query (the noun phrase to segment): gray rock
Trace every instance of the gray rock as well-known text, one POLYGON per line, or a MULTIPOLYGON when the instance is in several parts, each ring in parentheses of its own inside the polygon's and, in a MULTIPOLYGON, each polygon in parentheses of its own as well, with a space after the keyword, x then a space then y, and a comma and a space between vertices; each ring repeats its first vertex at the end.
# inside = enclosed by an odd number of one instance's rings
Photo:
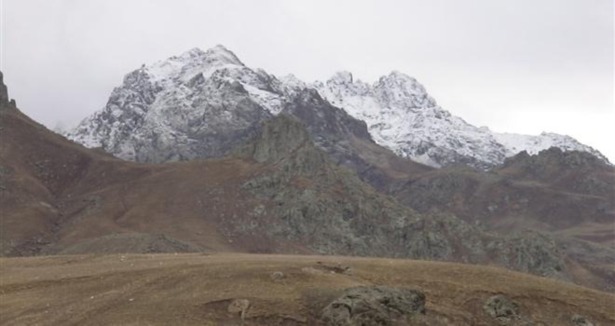
POLYGON ((593 326, 595 325, 584 316, 576 314, 572 316, 571 321, 573 325, 578 326, 593 326))
POLYGON ((563 280, 567 280, 568 276, 562 254, 555 241, 547 235, 538 232, 530 231, 513 233, 506 237, 492 241, 489 246, 497 251, 499 255, 497 260, 499 264, 508 268, 520 271, 563 280))
POLYGON ((340 263, 331 264, 325 263, 319 261, 317 264, 316 269, 331 273, 352 275, 352 270, 350 266, 344 265, 340 263))
POLYGON ((495 258, 501 266, 545 276, 558 277, 565 272, 562 261, 553 241, 542 235, 528 234, 502 237, 490 235, 452 215, 436 213, 421 215, 392 201, 361 182, 357 175, 343 167, 337 166, 311 140, 306 125, 293 117, 283 113, 262 125, 253 141, 238 149, 236 154, 261 162, 275 164, 277 168, 258 175, 243 184, 242 188, 274 204, 267 211, 277 217, 277 221, 253 232, 261 231, 271 237, 302 242, 312 249, 323 254, 348 254, 353 255, 457 261, 475 263, 490 263, 495 258), (298 180, 318 187, 297 185, 298 180), (331 194, 333 189, 339 196, 321 195, 331 194))
POLYGON ((519 312, 519 307, 517 303, 511 300, 507 297, 503 295, 496 295, 487 299, 483 307, 484 311, 489 315, 495 319, 502 325, 509 325, 516 320, 520 319, 519 312))
POLYGON ((0 104, 4 104, 9 102, 8 91, 7 86, 4 84, 3 79, 3 75, 1 71, 0 72, 0 104))
POLYGON ((277 282, 283 281, 286 277, 286 275, 282 272, 278 271, 271 273, 270 277, 272 281, 277 282))
POLYGON ((237 314, 240 315, 241 319, 244 320, 249 309, 251 305, 250 301, 246 299, 234 299, 229 305, 227 309, 229 313, 237 314))
POLYGON ((377 325, 405 325, 412 316, 418 314, 424 314, 425 310, 425 296, 422 292, 415 290, 378 286, 374 287, 358 287, 345 290, 344 294, 329 304, 322 312, 322 318, 326 325, 343 326, 360 325, 364 326, 377 325))

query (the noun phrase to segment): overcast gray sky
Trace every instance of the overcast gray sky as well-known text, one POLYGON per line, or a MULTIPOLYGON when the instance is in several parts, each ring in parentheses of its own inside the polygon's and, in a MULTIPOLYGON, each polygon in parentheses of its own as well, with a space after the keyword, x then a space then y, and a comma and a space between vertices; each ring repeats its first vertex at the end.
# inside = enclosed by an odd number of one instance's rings
POLYGON ((59 123, 69 126, 104 106, 112 88, 120 84, 124 75, 140 66, 198 47, 205 49, 222 43, 250 67, 260 67, 276 75, 291 73, 306 81, 329 78, 337 70, 349 70, 357 78, 370 82, 395 69, 417 78, 442 107, 478 126, 485 125, 496 131, 535 134, 545 131, 567 134, 598 149, 615 161, 614 128, 614 5, 612 0, 376 0, 372 1, 350 0, 276 0, 0 0, 1 18, 0 63, 10 94, 26 114, 52 128, 59 123))

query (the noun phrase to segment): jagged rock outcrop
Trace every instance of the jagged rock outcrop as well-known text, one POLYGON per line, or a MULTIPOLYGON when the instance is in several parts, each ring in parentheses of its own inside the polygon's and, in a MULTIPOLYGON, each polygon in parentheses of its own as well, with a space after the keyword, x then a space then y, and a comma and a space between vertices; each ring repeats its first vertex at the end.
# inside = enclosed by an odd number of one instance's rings
POLYGON ((500 294, 491 297, 487 299, 482 309, 500 325, 517 325, 530 326, 534 324, 527 320, 525 320, 520 316, 519 305, 508 297, 500 294))
POLYGON ((594 326, 594 322, 593 324, 587 317, 580 315, 576 314, 571 317, 571 321, 574 326, 594 326))
MULTIPOLYGON (((293 156, 297 156, 306 147, 310 147, 308 155, 319 157, 322 163, 324 160, 324 156, 313 148, 311 148, 310 137, 305 128, 300 122, 285 114, 281 114, 276 118, 265 122, 254 140, 250 142, 244 151, 258 162, 276 163, 281 160, 293 156)), ((302 155, 296 160, 307 166, 312 166, 309 161, 307 155, 302 155)))
POLYGON ((3 78, 3 74, 0 70, 0 104, 5 104, 9 103, 9 99, 7 86, 4 83, 3 78))

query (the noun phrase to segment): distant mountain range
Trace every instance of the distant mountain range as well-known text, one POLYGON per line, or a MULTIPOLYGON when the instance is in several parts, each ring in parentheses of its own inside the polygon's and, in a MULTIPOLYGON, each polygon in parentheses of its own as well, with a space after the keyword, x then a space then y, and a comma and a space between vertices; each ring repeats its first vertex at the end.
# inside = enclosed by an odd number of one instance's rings
MULTIPOLYGON (((234 53, 220 45, 205 51, 193 49, 182 54, 140 68, 126 75, 121 86, 114 89, 105 107, 83 121, 66 136, 88 147, 100 147, 120 158, 143 162, 159 162, 183 160, 199 157, 217 157, 223 155, 248 136, 253 127, 285 110, 302 95, 307 101, 326 101, 329 107, 342 108, 346 124, 366 123, 369 135, 376 143, 391 150, 397 155, 434 167, 464 164, 481 169, 487 169, 503 163, 504 159, 523 151, 533 154, 550 147, 589 152, 604 161, 609 161, 600 152, 568 136, 546 133, 536 136, 494 133, 486 128, 478 128, 442 109, 418 81, 400 72, 392 72, 371 85, 354 79, 350 72, 339 72, 325 82, 305 83, 291 75, 278 78, 260 69, 253 69, 244 65, 234 53)), ((335 123, 324 120, 325 111, 313 114, 320 116, 318 124, 335 123)))

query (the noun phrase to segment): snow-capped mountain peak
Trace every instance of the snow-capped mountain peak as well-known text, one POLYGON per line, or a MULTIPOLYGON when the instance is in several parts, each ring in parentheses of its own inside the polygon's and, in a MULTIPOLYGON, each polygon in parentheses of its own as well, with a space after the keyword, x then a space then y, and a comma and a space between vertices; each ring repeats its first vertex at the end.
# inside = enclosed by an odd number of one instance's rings
POLYGON ((223 144, 201 144, 195 147, 189 144, 202 141, 213 134, 228 134, 229 139, 241 133, 255 122, 264 119, 269 115, 281 111, 283 102, 282 96, 272 91, 273 77, 260 70, 255 71, 245 66, 231 51, 220 45, 204 51, 195 48, 178 55, 142 67, 126 75, 121 86, 114 89, 106 106, 100 111, 83 121, 68 137, 89 147, 101 147, 121 158, 140 161, 160 161, 192 158, 202 156, 202 151, 209 151, 209 156, 215 156, 228 150, 230 145, 239 140, 228 140, 223 144))
POLYGON ((152 81, 157 81, 162 82, 171 79, 180 78, 184 83, 201 73, 206 79, 220 69, 240 69, 246 66, 238 59, 236 55, 221 45, 219 45, 206 51, 196 48, 187 51, 178 56, 174 56, 167 59, 159 61, 151 65, 142 67, 147 73, 152 81))
MULTIPOLYGON (((372 139, 377 143, 392 150, 399 155, 436 167, 462 163, 481 168, 488 168, 503 162, 505 158, 524 150, 534 153, 552 146, 567 150, 588 151, 606 161, 605 157, 595 150, 578 142, 571 137, 547 133, 536 136, 494 133, 487 128, 478 128, 442 109, 416 79, 398 71, 393 71, 370 84, 357 79, 348 71, 337 72, 327 81, 308 84, 291 75, 277 78, 261 69, 252 69, 244 65, 235 54, 223 46, 219 45, 205 51, 195 48, 178 55, 142 67, 126 75, 121 86, 114 89, 106 106, 100 111, 83 121, 68 137, 89 147, 101 147, 119 157, 139 161, 162 161, 221 155, 240 139, 256 123, 279 113, 290 103, 326 108, 324 100, 345 111, 354 118, 365 122, 372 139)), ((304 113, 315 114, 309 110, 304 113)))
POLYGON ((575 150, 588 151, 606 161, 605 157, 593 149, 578 142, 571 137, 546 133, 539 136, 531 136, 495 133, 484 127, 476 127, 440 107, 416 79, 398 71, 394 71, 381 77, 371 85, 355 79, 347 72, 338 72, 324 83, 318 81, 312 85, 331 103, 342 108, 355 118, 366 122, 371 136, 378 144, 390 148, 400 156, 407 157, 419 162, 438 167, 454 164, 466 164, 483 169, 502 163, 506 157, 513 156, 524 149, 533 154, 553 146, 566 150, 575 150))
POLYGON ((205 55, 205 52, 199 48, 197 47, 195 47, 183 53, 176 57, 170 57, 173 58, 181 58, 181 60, 188 60, 205 55))
POLYGON ((234 64, 244 66, 244 65, 234 53, 222 45, 217 45, 207 50, 204 54, 210 61, 214 61, 223 62, 227 64, 234 64))
POLYGON ((428 107, 433 107, 436 105, 435 100, 428 95, 423 85, 419 83, 416 79, 397 71, 393 71, 389 75, 383 76, 375 83, 373 87, 378 97, 380 103, 396 107, 399 109, 420 109, 428 107))

